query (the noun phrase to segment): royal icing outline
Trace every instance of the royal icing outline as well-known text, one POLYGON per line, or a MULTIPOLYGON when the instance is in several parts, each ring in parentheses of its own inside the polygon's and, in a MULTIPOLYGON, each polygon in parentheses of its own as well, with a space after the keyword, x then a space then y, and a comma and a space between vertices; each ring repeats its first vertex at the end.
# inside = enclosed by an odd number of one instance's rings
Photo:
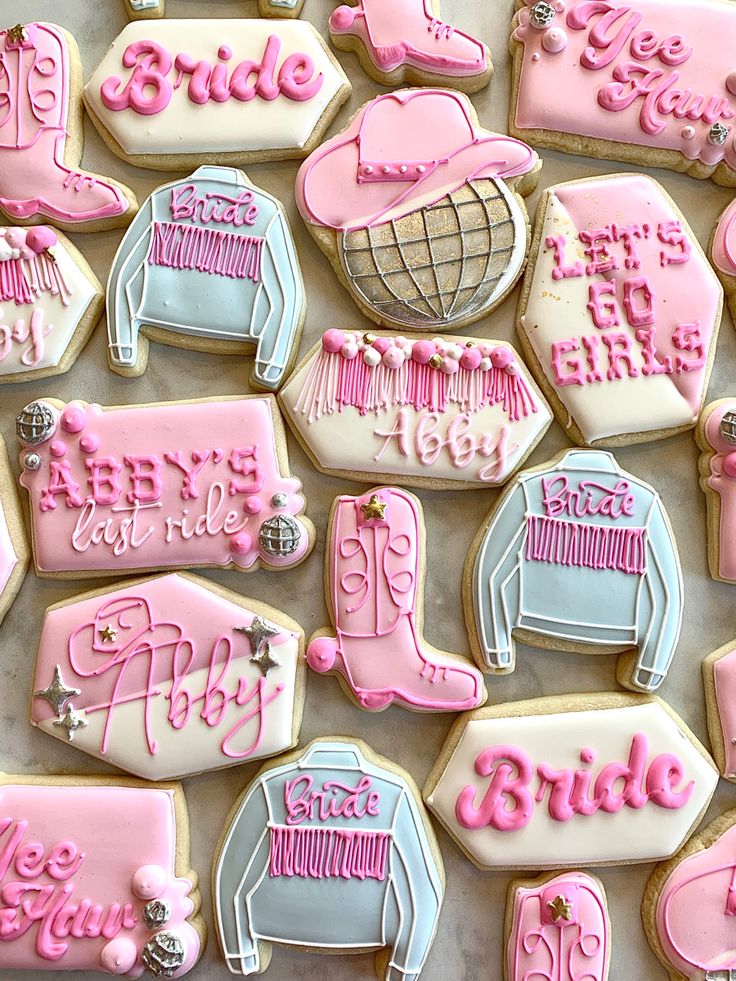
POLYGON ((262 566, 272 570, 286 569, 304 560, 313 547, 314 529, 306 515, 301 482, 290 474, 282 420, 274 397, 250 395, 108 407, 76 401, 67 404, 55 399, 38 399, 26 406, 15 421, 21 449, 21 484, 28 491, 34 559, 38 576, 62 574, 79 577, 212 566, 250 572, 262 566))
POLYGON ((501 675, 514 671, 516 640, 538 647, 588 653, 618 653, 617 681, 633 691, 655 691, 664 681, 676 649, 682 621, 684 587, 675 539, 658 491, 618 466, 612 454, 597 450, 565 450, 548 462, 517 475, 483 522, 469 553, 463 576, 466 622, 472 650, 482 671, 501 675))
POLYGON ((736 503, 732 498, 736 468, 736 397, 727 397, 710 403, 703 409, 695 433, 696 442, 701 452, 698 465, 700 486, 706 498, 706 517, 708 564, 711 577, 715 580, 730 583, 736 582, 736 545, 733 540, 735 533, 736 503))
POLYGON ((464 658, 440 650, 427 643, 422 633, 426 563, 424 518, 421 504, 416 496, 395 487, 377 487, 357 497, 343 495, 335 499, 330 512, 325 559, 325 596, 334 631, 324 627, 311 637, 307 650, 307 662, 315 672, 335 674, 346 696, 366 711, 383 711, 392 704, 418 712, 451 712, 477 708, 485 702, 487 696, 482 674, 464 658))
POLYGON ((220 947, 231 973, 247 976, 267 970, 273 943, 336 953, 376 952, 376 972, 380 979, 418 978, 431 949, 444 893, 444 871, 436 839, 417 788, 409 774, 377 754, 360 740, 337 736, 317 738, 304 749, 264 766, 232 809, 216 852, 213 874, 215 917, 220 947))
POLYGON ((551 424, 552 415, 522 360, 508 342, 466 337, 361 333, 329 328, 293 372, 278 397, 288 423, 319 471, 371 483, 380 482, 447 490, 496 486, 506 482, 523 463, 551 424), (343 438, 349 426, 353 438, 343 438))
POLYGON ((549 873, 533 879, 514 879, 509 886, 506 903, 504 981, 530 981, 534 977, 559 981, 607 981, 611 951, 611 928, 605 891, 599 879, 581 871, 567 871, 560 873, 549 873))
POLYGON ((160 19, 131 21, 120 33, 85 85, 84 98, 92 120, 114 153, 131 164, 157 170, 192 170, 201 164, 243 166, 257 162, 304 157, 316 146, 351 90, 350 81, 312 24, 298 19, 233 19, 187 20, 160 19))
MULTIPOLYGON (((290 18, 300 16, 304 0, 258 0, 259 17, 278 17, 290 18)), ((131 20, 158 18, 165 16, 165 0, 123 0, 125 10, 131 20)))
POLYGON ((736 667, 736 639, 724 645, 707 656, 702 663, 703 680, 705 693, 707 724, 712 754, 722 778, 736 783, 736 716, 734 712, 734 686, 736 667))
POLYGON ((295 357, 306 310, 306 296, 296 249, 285 210, 278 199, 254 185, 241 170, 203 165, 190 176, 160 186, 149 196, 123 238, 114 258, 107 288, 108 358, 112 370, 125 375, 141 375, 148 361, 148 338, 193 349, 229 354, 255 351, 250 381, 254 387, 270 392, 278 389, 295 357))
POLYGON ((110 586, 59 603, 46 610, 38 649, 31 701, 31 724, 74 747, 143 779, 168 780, 267 758, 293 748, 298 742, 305 687, 304 634, 298 624, 277 610, 198 577, 179 572, 110 586))
POLYGON ((4 618, 22 586, 31 559, 31 551, 22 514, 22 506, 14 474, 12 469, 4 441, 0 436, 0 624, 4 618))
POLYGON ((665 0, 635 0, 634 7, 615 0, 518 0, 511 38, 514 69, 510 132, 539 146, 568 152, 593 153, 611 159, 687 172, 695 178, 711 178, 728 187, 736 182, 736 81, 728 45, 713 44, 714 38, 732 36, 735 26, 732 5, 722 0, 699 0, 674 7, 665 0))
POLYGON ((469 325, 492 311, 512 289, 523 270, 529 239, 528 217, 523 197, 535 189, 541 164, 535 152, 521 141, 483 129, 467 95, 445 89, 417 88, 384 93, 360 107, 343 131, 322 144, 298 169, 295 188, 296 204, 309 230, 363 313, 377 324, 391 329, 446 330, 469 325), (435 123, 427 128, 427 117, 435 123))
POLYGON ((613 446, 662 438, 693 428, 703 404, 714 358, 722 311, 723 292, 694 234, 669 194, 652 178, 638 174, 617 174, 565 182, 546 188, 540 203, 517 314, 517 329, 524 353, 567 435, 580 445, 613 446))
POLYGON ((188 818, 181 784, 148 784, 128 778, 100 777, 21 776, 0 774, 0 911, 4 925, 3 967, 48 971, 91 970, 138 979, 147 971, 156 977, 182 977, 194 967, 206 944, 206 924, 199 914, 200 901, 196 874, 190 868, 188 818))
POLYGON ((736 199, 721 214, 711 237, 710 250, 711 260, 727 295, 732 318, 736 320, 736 199))
POLYGON ((459 28, 441 19, 440 0, 395 0, 389 5, 381 0, 358 0, 354 3, 340 5, 330 14, 329 27, 331 41, 338 49, 356 53, 364 70, 386 85, 455 85, 467 93, 477 92, 488 84, 493 74, 492 54, 483 42, 459 28))
POLYGON ((112 227, 129 222, 137 210, 137 203, 132 191, 119 182, 83 171, 79 167, 82 149, 82 107, 79 52, 74 37, 57 25, 38 22, 0 30, 0 53, 3 59, 0 75, 3 109, 0 113, 0 209, 13 223, 32 224, 48 221, 66 230, 81 231, 112 227))
POLYGON ((544 869, 641 863, 671 856, 679 849, 703 815, 718 784, 718 771, 703 747, 675 712, 657 696, 626 693, 587 693, 544 697, 488 707, 462 715, 452 728, 422 792, 428 807, 471 861, 482 869, 544 869))

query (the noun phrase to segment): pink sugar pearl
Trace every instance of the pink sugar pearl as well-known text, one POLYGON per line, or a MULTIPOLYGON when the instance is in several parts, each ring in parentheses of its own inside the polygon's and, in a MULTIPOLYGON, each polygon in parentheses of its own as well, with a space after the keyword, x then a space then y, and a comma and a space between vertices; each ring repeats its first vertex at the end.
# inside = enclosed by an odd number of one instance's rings
POLYGON ((377 337, 372 346, 378 353, 382 355, 386 353, 391 346, 391 343, 389 339, 385 337, 377 337))
POLYGON ((480 364, 482 357, 481 350, 477 347, 472 348, 466 348, 463 352, 460 359, 460 365, 463 369, 470 370, 476 370, 480 364))
POLYGON ((459 362, 448 356, 443 358, 441 369, 445 374, 453 374, 458 372, 459 368, 459 362))
POLYGON ((26 245, 36 254, 40 254, 48 248, 53 247, 57 242, 57 238, 53 230, 45 226, 38 226, 28 229, 26 236, 26 245))
POLYGON ((420 340, 414 343, 412 350, 412 359, 419 364, 427 364, 431 358, 436 353, 435 346, 431 341, 425 340, 420 340))
POLYGON ((512 352, 507 348, 498 346, 490 352, 490 356, 493 366, 499 369, 504 369, 514 360, 512 352))
POLYGON ((383 363, 387 368, 394 369, 400 368, 405 359, 401 350, 395 347, 391 347, 383 354, 383 363))
POLYGON ((329 329, 323 334, 322 341, 323 349, 329 353, 336 353, 341 350, 345 341, 344 333, 338 329, 329 329))

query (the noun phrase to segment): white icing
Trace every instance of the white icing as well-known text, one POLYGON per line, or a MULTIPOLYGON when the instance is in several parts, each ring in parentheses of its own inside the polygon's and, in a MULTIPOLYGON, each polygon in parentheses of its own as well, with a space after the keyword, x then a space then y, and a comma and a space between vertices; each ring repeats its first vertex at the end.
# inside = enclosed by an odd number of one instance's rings
POLYGON ((18 563, 18 558, 11 538, 4 507, 0 504, 0 598, 5 589, 12 574, 18 563))

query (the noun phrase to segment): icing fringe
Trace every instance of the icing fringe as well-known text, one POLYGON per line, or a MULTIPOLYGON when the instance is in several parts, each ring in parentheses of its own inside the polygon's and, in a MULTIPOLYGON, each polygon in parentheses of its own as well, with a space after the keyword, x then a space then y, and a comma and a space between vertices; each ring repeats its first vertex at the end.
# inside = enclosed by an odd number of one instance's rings
POLYGON ((526 559, 546 562, 559 565, 614 570, 634 575, 643 575, 646 570, 646 529, 639 527, 621 527, 586 524, 531 514, 527 520, 526 559))
POLYGON ((510 420, 514 421, 537 411, 537 405, 521 374, 494 367, 487 371, 460 369, 451 375, 409 359, 399 368, 390 368, 382 364, 370 366, 360 357, 346 359, 339 353, 322 351, 309 370, 295 407, 312 421, 347 407, 357 408, 361 415, 385 411, 392 407, 410 405, 417 411, 425 409, 444 414, 449 403, 459 405, 464 412, 474 413, 489 405, 501 404, 510 420))
POLYGON ((0 301, 12 300, 19 306, 34 302, 44 293, 59 297, 64 305, 68 305, 72 292, 67 284, 57 263, 51 260, 43 252, 30 259, 7 259, 0 261, 0 301))
POLYGON ((199 226, 157 221, 154 225, 154 232, 148 257, 148 263, 180 269, 196 270, 238 279, 248 279, 259 283, 261 275, 261 261, 264 239, 257 236, 248 236, 199 226))
POLYGON ((384 880, 390 836, 388 832, 368 831, 346 828, 300 827, 272 826, 270 830, 269 873, 271 877, 294 876, 305 878, 328 878, 333 877, 384 880))

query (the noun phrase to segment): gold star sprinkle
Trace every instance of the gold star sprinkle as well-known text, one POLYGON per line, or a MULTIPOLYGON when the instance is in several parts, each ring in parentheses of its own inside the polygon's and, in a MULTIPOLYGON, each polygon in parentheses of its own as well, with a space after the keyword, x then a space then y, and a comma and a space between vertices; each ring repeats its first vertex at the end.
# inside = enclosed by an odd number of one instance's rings
POLYGON ((366 520, 383 520, 385 516, 385 511, 388 504, 380 500, 377 494, 373 494, 367 503, 360 504, 360 507, 366 520))
POLYGON ((21 44, 27 40, 28 37, 25 26, 21 24, 17 24, 14 26, 7 29, 6 36, 6 40, 12 44, 21 44))
POLYGON ((568 921, 572 920, 572 908, 571 903, 567 902, 562 895, 558 895, 551 901, 547 903, 547 908, 551 911, 553 923, 561 919, 568 921))
POLYGON ((117 632, 110 623, 100 631, 100 638, 103 642, 108 643, 114 642, 117 636, 117 632))

